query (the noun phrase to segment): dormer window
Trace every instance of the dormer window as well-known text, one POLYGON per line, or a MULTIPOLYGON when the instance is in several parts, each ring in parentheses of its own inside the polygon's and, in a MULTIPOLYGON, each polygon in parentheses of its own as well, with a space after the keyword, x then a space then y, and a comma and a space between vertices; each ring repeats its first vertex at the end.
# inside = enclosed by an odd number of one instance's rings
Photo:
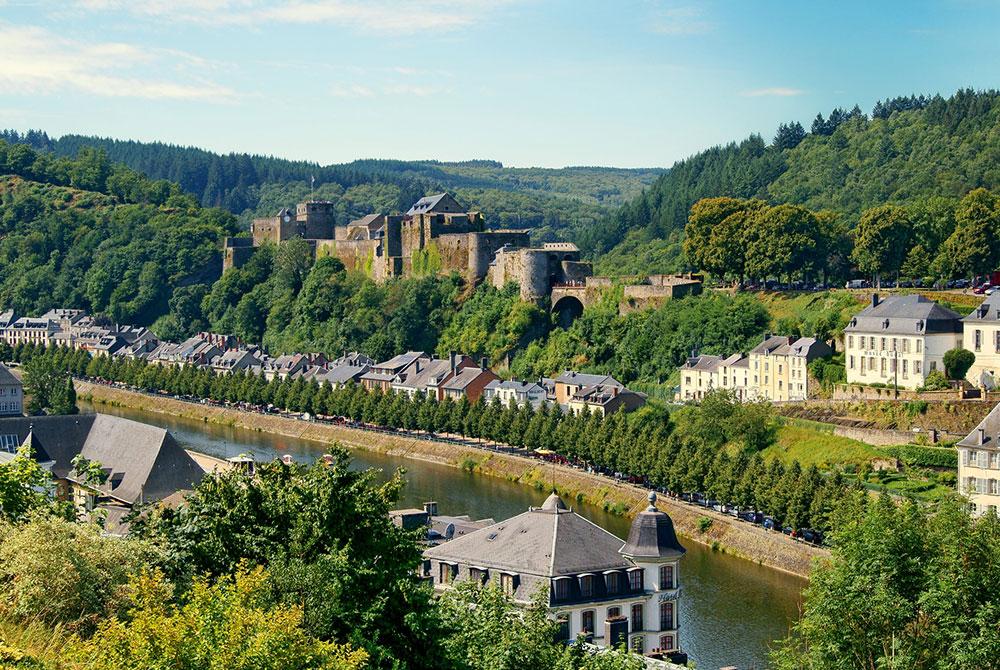
POLYGON ((617 571, 608 571, 604 573, 606 589, 608 594, 617 594, 620 589, 620 580, 621 574, 617 571))
POLYGON ((592 597, 594 592, 593 575, 589 574, 584 574, 579 576, 579 581, 581 596, 587 598, 592 597))
MULTIPOLYGON (((513 596, 517 588, 518 582, 518 576, 514 573, 506 572, 500 574, 500 583, 501 589, 505 595, 513 596)), ((568 585, 570 580, 561 580, 559 581, 568 585)))
POLYGON ((644 574, 644 570, 641 568, 631 568, 628 573, 630 590, 634 592, 642 591, 644 588, 643 578, 644 574))
POLYGON ((484 567, 473 566, 469 568, 470 576, 470 580, 475 583, 482 585, 487 583, 489 578, 488 570, 484 567))
POLYGON ((554 598, 559 601, 568 599, 570 594, 570 577, 557 577, 553 580, 554 584, 554 598))

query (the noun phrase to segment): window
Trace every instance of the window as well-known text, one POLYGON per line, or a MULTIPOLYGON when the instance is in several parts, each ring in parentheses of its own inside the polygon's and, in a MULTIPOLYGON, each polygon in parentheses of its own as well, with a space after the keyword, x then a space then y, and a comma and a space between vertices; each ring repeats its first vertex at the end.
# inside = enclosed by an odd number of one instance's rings
POLYGON ((443 562, 439 563, 439 582, 443 584, 448 584, 452 582, 456 571, 456 566, 443 562))
POLYGON ((674 567, 671 565, 665 565, 660 567, 660 582, 659 586, 660 590, 665 590, 674 588, 674 567))
POLYGON ((982 331, 977 328, 974 332, 974 349, 977 353, 981 350, 982 336, 982 331))
POLYGON ((470 573, 470 580, 476 583, 481 584, 485 584, 488 580, 488 571, 485 569, 473 567, 470 567, 469 571, 470 573))
POLYGON ((671 635, 664 635, 660 637, 660 649, 663 651, 669 651, 673 650, 674 646, 674 637, 671 635))
POLYGON ((674 623, 674 606, 673 602, 665 602, 660 604, 660 630, 670 630, 675 628, 674 623))
POLYGON ((631 631, 636 632, 643 630, 643 614, 644 608, 642 604, 633 604, 631 608, 631 631))
POLYGON ((606 619, 611 619, 616 618, 621 616, 621 608, 617 606, 607 607, 606 619))
POLYGON ((640 569, 630 570, 629 575, 630 589, 633 591, 640 591, 644 589, 643 580, 643 570, 640 569))
POLYGON ((908 374, 908 361, 904 359, 902 362, 902 373, 905 378, 908 374))
POLYGON ((555 594, 555 598, 558 600, 564 600, 568 598, 570 591, 570 580, 567 578, 558 578, 554 580, 555 594))
POLYGON ((854 336, 850 335, 848 337, 848 347, 852 347, 854 346, 854 342, 853 337, 854 336))
MULTIPOLYGON (((516 576, 511 574, 503 573, 500 576, 500 583, 503 593, 509 596, 513 596, 516 590, 516 576)), ((568 580, 558 580, 561 582, 568 584, 568 580)))
MULTIPOLYGON (((579 579, 581 595, 584 597, 593 597, 593 575, 581 575, 579 579)), ((559 581, 565 581, 564 579, 559 581)))
POLYGON ((607 594, 615 594, 619 592, 620 586, 620 574, 617 572, 612 572, 605 575, 607 594))
POLYGON ((586 632, 593 633, 594 632, 594 622, 595 614, 594 610, 587 610, 582 613, 581 630, 586 632))
POLYGON ((920 361, 915 361, 914 364, 914 373, 919 374, 921 374, 922 368, 922 362, 920 361))
POLYGON ((930 371, 933 372, 937 370, 937 365, 936 361, 931 361, 930 364, 930 371))
POLYGON ((19 447, 20 443, 16 434, 4 434, 0 436, 0 449, 7 452, 15 453, 19 447))
POLYGON ((631 640, 630 646, 633 652, 640 654, 644 653, 644 643, 643 636, 634 636, 631 640))
POLYGON ((886 351, 886 338, 881 336, 881 340, 880 345, 881 343, 880 349, 884 351, 885 349, 886 351))
POLYGON ((892 344, 892 351, 898 351, 898 342, 897 338, 893 337, 891 342, 892 344))
POLYGON ((921 353, 922 349, 922 340, 918 339, 916 341, 916 351, 917 353, 921 353))

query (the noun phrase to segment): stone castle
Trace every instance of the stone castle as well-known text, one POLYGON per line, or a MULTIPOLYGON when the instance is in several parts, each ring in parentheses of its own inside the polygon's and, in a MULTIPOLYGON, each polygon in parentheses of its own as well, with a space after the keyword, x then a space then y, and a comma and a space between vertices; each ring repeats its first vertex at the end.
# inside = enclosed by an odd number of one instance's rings
MULTIPOLYGON (((312 246, 316 257, 332 256, 340 259, 348 269, 362 271, 379 282, 396 277, 410 277, 457 272, 472 284, 487 281, 499 288, 511 282, 518 283, 522 300, 537 302, 552 297, 553 308, 557 308, 557 292, 565 293, 582 308, 591 301, 594 287, 610 285, 611 279, 592 277, 592 264, 581 260, 580 250, 573 243, 561 242, 531 247, 529 230, 486 230, 484 217, 478 212, 468 211, 446 192, 421 198, 404 214, 371 214, 343 225, 336 224, 335 203, 323 201, 299 202, 294 212, 286 207, 272 217, 253 219, 251 238, 225 238, 223 250, 223 271, 244 265, 261 245, 282 243, 295 238, 303 239, 312 246)), ((673 297, 678 288, 660 278, 659 284, 664 298, 673 297)))

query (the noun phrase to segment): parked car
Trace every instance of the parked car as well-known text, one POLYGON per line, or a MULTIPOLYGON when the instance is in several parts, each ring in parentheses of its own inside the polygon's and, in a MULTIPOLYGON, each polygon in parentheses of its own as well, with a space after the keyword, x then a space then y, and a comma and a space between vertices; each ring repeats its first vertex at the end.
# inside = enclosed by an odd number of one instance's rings
POLYGON ((866 280, 855 279, 847 281, 845 285, 845 289, 862 289, 866 287, 866 280))
POLYGON ((980 285, 973 289, 973 294, 981 295, 985 294, 988 290, 992 288, 990 284, 986 283, 980 285))

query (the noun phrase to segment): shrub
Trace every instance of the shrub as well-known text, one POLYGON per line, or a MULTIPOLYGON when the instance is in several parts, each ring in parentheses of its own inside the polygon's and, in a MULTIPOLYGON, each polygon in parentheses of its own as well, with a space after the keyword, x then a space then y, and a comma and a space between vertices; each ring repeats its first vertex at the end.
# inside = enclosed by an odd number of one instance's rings
POLYGON ((707 532, 712 525, 714 521, 710 518, 705 516, 700 516, 697 521, 697 525, 699 532, 703 533, 707 532))
POLYGON ((37 619, 51 624, 61 622, 86 630, 98 619, 113 613, 121 605, 120 593, 130 577, 138 573, 143 566, 157 563, 160 554, 149 544, 142 541, 111 538, 102 535, 98 526, 78 524, 55 518, 36 519, 19 526, 5 526, 0 533, 0 607, 6 615, 21 621, 37 619))
POLYGON ((960 380, 965 378, 968 371, 975 361, 975 354, 970 351, 959 347, 949 350, 944 354, 943 359, 946 372, 949 379, 960 380))
POLYGON ((929 373, 926 377, 923 386, 917 390, 926 391, 946 390, 950 388, 950 384, 944 374, 940 370, 936 370, 929 373))

